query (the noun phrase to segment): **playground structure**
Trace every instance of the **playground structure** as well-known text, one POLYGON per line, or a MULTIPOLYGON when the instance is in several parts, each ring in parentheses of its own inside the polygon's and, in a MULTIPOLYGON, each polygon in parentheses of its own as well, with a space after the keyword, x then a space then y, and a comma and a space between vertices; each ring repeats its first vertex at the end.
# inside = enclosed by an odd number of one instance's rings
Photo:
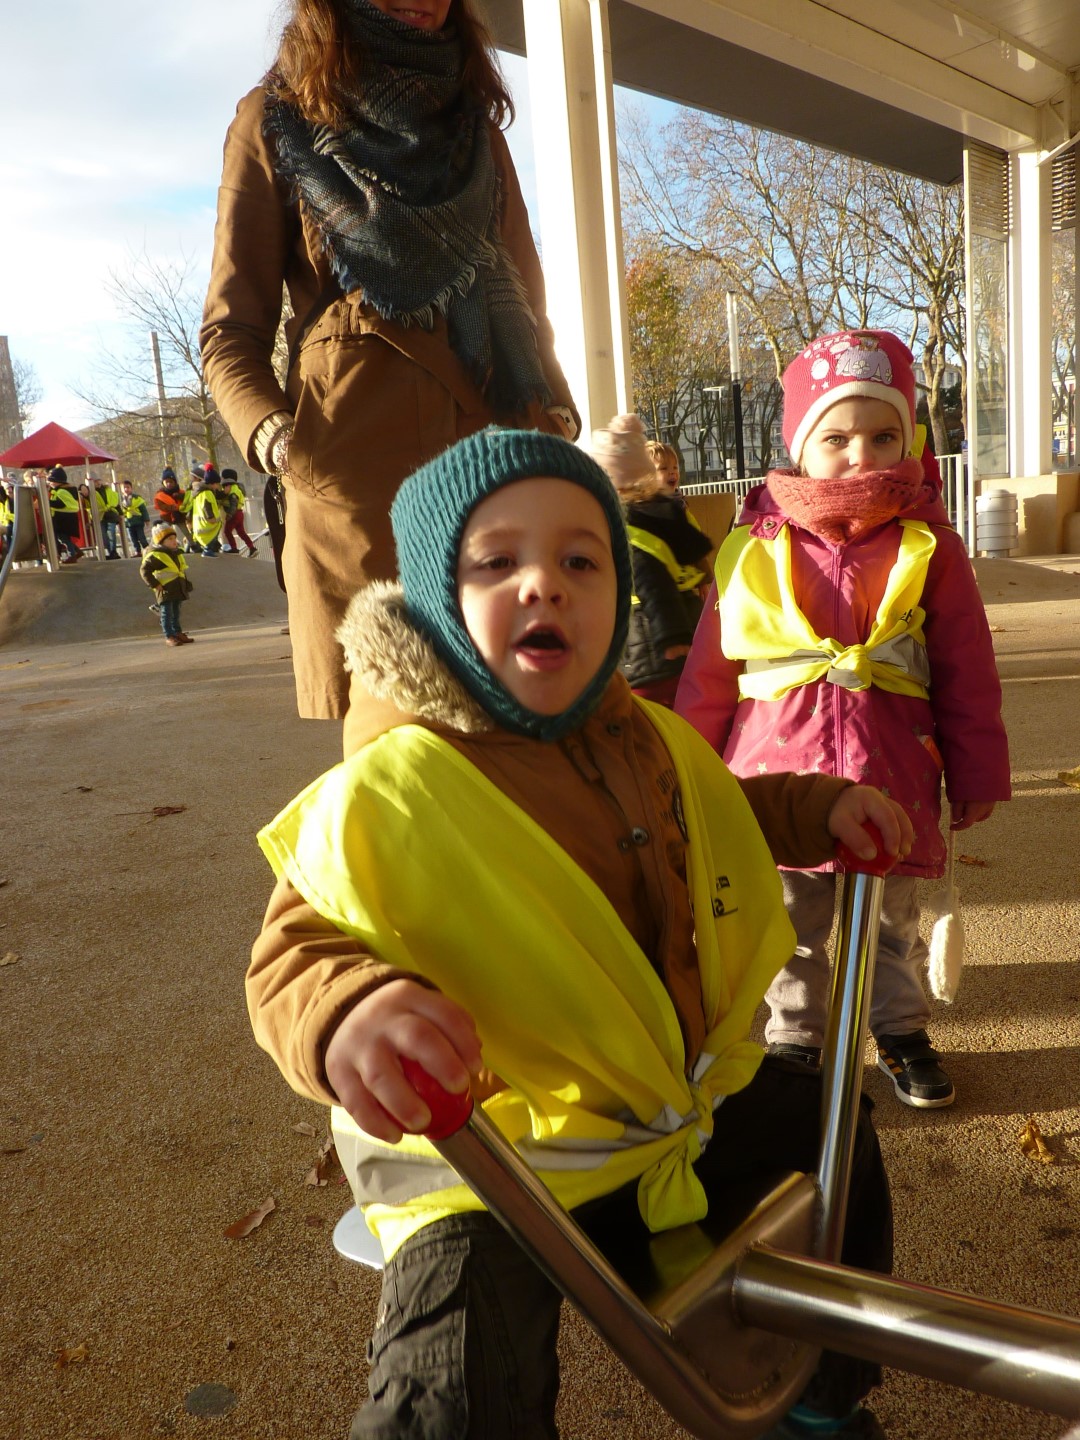
MULTIPOLYGON (((823 1137, 816 1176, 782 1174, 766 1194, 750 1196, 741 1216, 726 1214, 651 1237, 643 1230, 635 1250, 607 1256, 591 1242, 468 1095, 449 1095, 411 1061, 403 1061, 404 1072, 422 1095, 434 1118, 425 1135, 625 1364, 634 1371, 672 1418, 699 1440, 748 1440, 770 1428, 795 1402, 825 1347, 1073 1419, 1080 1418, 1080 1321, 851 1269, 838 1263, 852 1156, 883 884, 890 862, 882 855, 869 865, 840 847, 845 868, 828 1029, 823 1047, 823 1137)), ((333 1241, 340 1254, 369 1265, 381 1265, 377 1246, 355 1207, 338 1223, 333 1241)), ((334 1112, 339 1153, 349 1145, 349 1121, 334 1112)))

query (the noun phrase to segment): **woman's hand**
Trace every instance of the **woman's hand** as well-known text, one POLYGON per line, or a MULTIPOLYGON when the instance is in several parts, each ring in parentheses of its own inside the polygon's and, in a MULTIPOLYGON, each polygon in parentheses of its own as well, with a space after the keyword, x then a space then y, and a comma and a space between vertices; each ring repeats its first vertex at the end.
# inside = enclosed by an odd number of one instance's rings
POLYGON ((958 802, 951 802, 950 809, 950 830, 959 831, 969 828, 974 824, 988 819, 995 808, 995 802, 958 802))
POLYGON ((876 845, 864 826, 866 822, 873 824, 880 833, 887 854, 901 860, 909 854, 914 841, 914 832, 910 819, 902 807, 873 787, 852 784, 841 791, 829 812, 827 819, 827 831, 838 841, 844 843, 859 859, 873 860, 878 853, 876 845))
POLYGON ((324 1064, 326 1076, 339 1101, 365 1132, 388 1143, 396 1143, 404 1132, 421 1133, 431 1121, 430 1110, 401 1072, 400 1057, 415 1059, 445 1089, 457 1095, 465 1091, 481 1067, 481 1047, 471 1015, 448 997, 411 980, 399 979, 381 986, 356 1004, 339 1025, 325 1049, 324 1064))

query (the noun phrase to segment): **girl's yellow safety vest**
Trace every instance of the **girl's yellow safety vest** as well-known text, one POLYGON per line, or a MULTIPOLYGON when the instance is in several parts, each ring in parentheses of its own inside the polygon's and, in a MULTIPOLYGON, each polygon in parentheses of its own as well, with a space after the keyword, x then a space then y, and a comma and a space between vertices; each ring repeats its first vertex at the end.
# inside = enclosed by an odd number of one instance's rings
MULTIPOLYGON (((676 765, 688 835, 687 866, 708 1035, 689 1072, 676 1010, 659 976, 600 889, 550 836, 450 745, 421 726, 403 725, 379 738, 306 789, 257 837, 271 864, 319 913, 381 960, 426 976, 474 1016, 487 1064, 509 1087, 483 1103, 486 1111, 567 1208, 607 1193, 636 1178, 642 1217, 656 1231, 702 1217, 708 1204, 691 1166, 712 1130, 712 1111, 721 1098, 749 1083, 762 1052, 748 1038, 752 1017, 773 977, 790 957, 795 944, 774 863, 737 783, 701 736, 667 710, 645 704, 676 765)), ((387 1257, 413 1232, 444 1215, 483 1207, 423 1138, 407 1136, 394 1147, 371 1139, 337 1107, 332 1120, 340 1158, 387 1257)))
POLYGON ((797 687, 821 678, 858 692, 874 685, 892 693, 928 697, 929 671, 923 627, 926 612, 919 604, 937 537, 924 522, 904 520, 900 547, 866 643, 846 646, 829 637, 818 636, 797 604, 792 583, 790 534, 786 524, 772 540, 755 537, 747 525, 733 531, 721 547, 715 563, 722 650, 726 657, 746 662, 739 680, 740 699, 777 700, 797 687))

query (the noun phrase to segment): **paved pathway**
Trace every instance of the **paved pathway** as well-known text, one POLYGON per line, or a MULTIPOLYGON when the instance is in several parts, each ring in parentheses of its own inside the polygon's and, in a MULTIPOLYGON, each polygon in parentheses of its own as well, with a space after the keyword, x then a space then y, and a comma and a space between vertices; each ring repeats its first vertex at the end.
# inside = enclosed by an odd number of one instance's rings
MULTIPOLYGON (((361 1391, 377 1282, 332 1254, 330 1230, 349 1199, 343 1187, 305 1185, 326 1125, 321 1109, 292 1095, 251 1039, 243 1004, 243 972, 271 879, 252 838, 257 826, 338 755, 338 726, 298 722, 293 712, 288 648, 273 594, 225 593, 243 581, 242 559, 224 559, 213 583, 223 594, 214 614, 208 577, 184 617, 198 643, 169 651, 134 608, 119 638, 50 645, 73 621, 60 610, 49 625, 28 605, 20 626, 0 607, 0 737, 5 797, 0 843, 0 960, 0 1040, 0 1435, 32 1440, 141 1440, 219 1430, 251 1440, 342 1440, 361 1391), (225 1420, 200 1419, 184 1410, 185 1398, 207 1383, 227 1387, 237 1402, 225 1420), (272 1194, 278 1208, 247 1240, 226 1240, 223 1230, 272 1194)), ((963 842, 981 865, 961 872, 971 961, 957 1002, 934 1017, 959 1093, 955 1107, 924 1116, 898 1106, 879 1072, 866 1072, 897 1196, 898 1274, 1080 1316, 1080 899, 1080 794, 1055 779, 1080 760, 1080 577, 1009 561, 978 566, 998 645, 1014 754, 1016 800, 963 842), (1036 1116, 1058 1160, 1042 1167, 1021 1154, 1016 1137, 1027 1116, 1036 1116)), ((680 1434, 572 1317, 564 1329, 563 1435, 569 1440, 671 1440, 680 1434)), ((874 1402, 892 1440, 1060 1437, 1065 1422, 892 1373, 874 1402)), ((90 595, 105 583, 67 574, 90 595)))

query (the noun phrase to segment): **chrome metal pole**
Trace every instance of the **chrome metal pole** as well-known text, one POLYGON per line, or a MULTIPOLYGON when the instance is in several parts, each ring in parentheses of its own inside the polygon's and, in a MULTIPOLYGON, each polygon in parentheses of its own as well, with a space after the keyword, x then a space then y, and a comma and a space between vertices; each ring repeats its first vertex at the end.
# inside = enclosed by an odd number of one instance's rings
POLYGON ((822 1057, 822 1136, 818 1172, 822 1201, 815 1250, 820 1259, 839 1260, 847 1206, 847 1198, 860 1098, 867 1016, 874 975, 877 940, 884 881, 880 874, 847 873, 843 879, 840 921, 836 940, 831 997, 822 1057))
POLYGON ((1069 1418, 1080 1418, 1080 1322, 1040 1311, 1031 1311, 754 1246, 738 1264, 733 1289, 736 1313, 742 1322, 986 1394, 1069 1418))
POLYGON ((698 1440, 751 1440, 780 1412, 766 1412, 767 1396, 759 1409, 740 1407, 721 1395, 673 1341, 667 1329, 648 1310, 477 1105, 461 1130, 432 1142, 557 1287, 572 1298, 573 1304, 675 1419, 698 1440))

